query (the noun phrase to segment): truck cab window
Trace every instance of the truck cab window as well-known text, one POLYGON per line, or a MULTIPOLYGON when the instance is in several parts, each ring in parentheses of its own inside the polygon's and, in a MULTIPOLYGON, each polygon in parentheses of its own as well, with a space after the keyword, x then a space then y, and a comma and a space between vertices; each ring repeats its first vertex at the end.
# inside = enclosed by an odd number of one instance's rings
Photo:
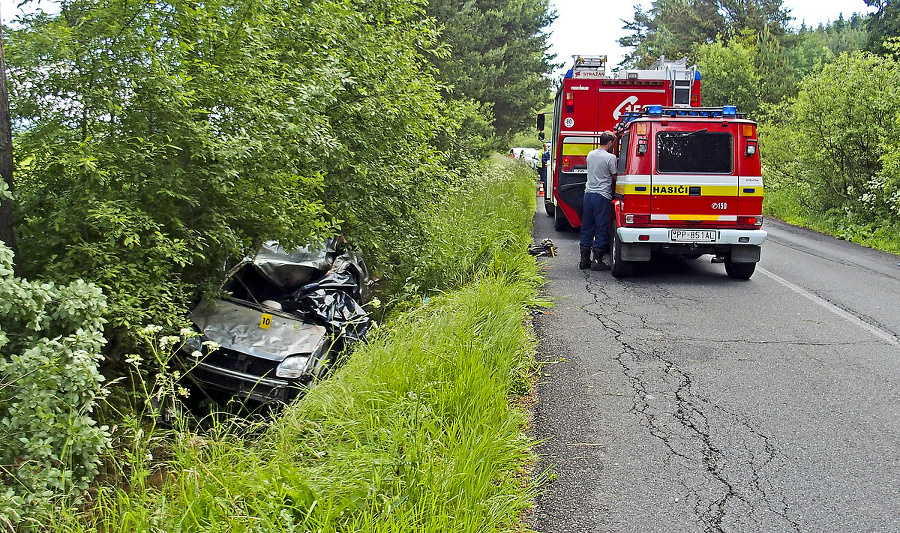
POLYGON ((618 169, 617 171, 619 175, 625 174, 628 151, 630 138, 630 133, 625 133, 621 138, 618 149, 618 169))
POLYGON ((710 132, 701 130, 692 132, 665 131, 658 133, 656 139, 658 172, 663 173, 696 174, 732 174, 733 164, 734 155, 732 134, 725 132, 710 132))

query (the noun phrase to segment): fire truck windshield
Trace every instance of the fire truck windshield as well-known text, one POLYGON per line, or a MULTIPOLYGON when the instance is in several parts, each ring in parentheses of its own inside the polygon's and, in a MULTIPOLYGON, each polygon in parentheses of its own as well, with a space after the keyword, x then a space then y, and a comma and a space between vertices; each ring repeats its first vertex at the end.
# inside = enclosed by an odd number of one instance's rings
POLYGON ((656 139, 658 172, 663 173, 698 174, 731 174, 733 167, 733 139, 731 134, 726 132, 710 132, 702 130, 691 132, 681 132, 669 131, 659 132, 656 139))

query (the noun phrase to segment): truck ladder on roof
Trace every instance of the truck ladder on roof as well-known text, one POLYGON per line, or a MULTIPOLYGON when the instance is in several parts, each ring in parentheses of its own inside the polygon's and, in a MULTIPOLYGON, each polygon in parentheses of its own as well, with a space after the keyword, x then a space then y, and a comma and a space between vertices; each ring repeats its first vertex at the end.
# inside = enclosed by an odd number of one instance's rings
POLYGON ((573 55, 574 63, 573 70, 589 69, 598 70, 605 72, 605 69, 607 61, 607 55, 573 55))

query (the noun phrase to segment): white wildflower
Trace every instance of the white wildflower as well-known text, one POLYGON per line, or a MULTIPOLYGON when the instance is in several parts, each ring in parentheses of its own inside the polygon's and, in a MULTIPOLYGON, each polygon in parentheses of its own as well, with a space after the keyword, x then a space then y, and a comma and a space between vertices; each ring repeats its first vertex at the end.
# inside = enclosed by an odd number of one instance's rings
POLYGON ((215 341, 207 340, 202 343, 202 346, 206 348, 209 352, 215 351, 221 347, 221 345, 215 341))
POLYGON ((167 351, 174 347, 177 343, 181 341, 180 337, 176 336, 167 335, 160 338, 159 342, 159 346, 162 351, 167 351))

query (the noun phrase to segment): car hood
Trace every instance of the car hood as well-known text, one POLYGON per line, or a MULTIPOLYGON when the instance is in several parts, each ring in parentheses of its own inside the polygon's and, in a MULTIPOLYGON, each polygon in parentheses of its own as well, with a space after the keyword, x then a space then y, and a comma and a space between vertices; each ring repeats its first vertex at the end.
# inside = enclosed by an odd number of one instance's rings
POLYGON ((327 332, 325 327, 307 323, 264 307, 256 308, 230 300, 202 298, 189 317, 206 338, 217 343, 227 349, 274 361, 283 361, 287 356, 300 354, 307 355, 315 353, 326 342, 327 332), (272 317, 268 329, 261 327, 263 312, 272 317))

